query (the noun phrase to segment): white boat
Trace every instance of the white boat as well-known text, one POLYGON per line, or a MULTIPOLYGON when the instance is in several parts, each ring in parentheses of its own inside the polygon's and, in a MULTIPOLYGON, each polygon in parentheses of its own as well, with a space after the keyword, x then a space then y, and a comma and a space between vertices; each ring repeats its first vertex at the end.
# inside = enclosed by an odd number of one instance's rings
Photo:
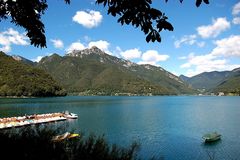
POLYGON ((67 111, 64 112, 64 117, 68 119, 77 119, 78 117, 78 115, 73 113, 71 113, 67 111))
POLYGON ((204 135, 202 138, 204 139, 205 143, 213 142, 217 141, 221 139, 221 134, 220 134, 216 132, 212 132, 214 133, 209 133, 204 135))

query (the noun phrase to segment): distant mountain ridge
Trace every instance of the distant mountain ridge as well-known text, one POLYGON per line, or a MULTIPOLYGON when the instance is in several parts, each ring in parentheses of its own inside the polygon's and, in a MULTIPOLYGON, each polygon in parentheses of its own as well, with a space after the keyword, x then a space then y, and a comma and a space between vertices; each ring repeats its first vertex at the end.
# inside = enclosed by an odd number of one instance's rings
POLYGON ((109 55, 105 53, 96 47, 92 47, 92 48, 79 51, 74 51, 62 57, 56 54, 42 58, 42 60, 36 66, 43 69, 52 75, 59 82, 70 92, 80 92, 92 94, 104 94, 108 95, 121 94, 127 93, 128 94, 135 94, 146 95, 150 94, 157 95, 182 94, 191 94, 195 92, 178 77, 160 67, 156 67, 151 65, 139 65, 135 63, 109 55))
POLYGON ((191 78, 184 75, 180 75, 179 77, 181 80, 186 82, 187 81, 191 78))
POLYGON ((194 88, 201 89, 208 89, 212 88, 216 86, 227 77, 229 76, 231 72, 229 71, 217 72, 219 71, 215 71, 211 72, 205 72, 192 77, 187 79, 185 79, 185 81, 192 85, 194 88))
POLYGON ((23 57, 18 55, 12 55, 11 57, 17 61, 21 62, 25 64, 27 64, 33 66, 37 64, 37 62, 34 62, 23 57))
POLYGON ((240 89, 240 68, 237 68, 231 71, 219 71, 205 72, 189 78, 190 77, 184 78, 185 76, 181 75, 180 77, 188 83, 194 88, 204 91, 209 92, 217 92, 234 93, 238 93, 240 89))

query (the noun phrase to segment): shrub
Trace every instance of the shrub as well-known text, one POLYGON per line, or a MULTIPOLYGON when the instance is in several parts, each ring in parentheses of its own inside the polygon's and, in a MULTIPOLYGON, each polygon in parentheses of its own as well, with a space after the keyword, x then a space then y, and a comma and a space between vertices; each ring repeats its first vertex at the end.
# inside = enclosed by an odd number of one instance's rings
POLYGON ((116 145, 109 145, 103 136, 97 136, 93 135, 85 136, 81 136, 76 138, 70 139, 66 139, 62 141, 58 142, 53 142, 52 139, 55 136, 65 132, 65 128, 60 128, 54 129, 50 127, 44 127, 40 126, 28 127, 20 128, 5 130, 0 131, 0 143, 1 141, 0 149, 1 157, 5 157, 8 159, 12 159, 35 160, 104 160, 130 160, 137 159, 137 153, 139 146, 137 143, 133 143, 132 145, 127 148, 120 147, 116 145))

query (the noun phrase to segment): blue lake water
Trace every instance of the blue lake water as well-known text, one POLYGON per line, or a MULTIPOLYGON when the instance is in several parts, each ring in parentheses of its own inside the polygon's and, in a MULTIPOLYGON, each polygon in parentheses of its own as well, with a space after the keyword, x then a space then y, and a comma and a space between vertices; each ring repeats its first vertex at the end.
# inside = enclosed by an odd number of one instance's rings
POLYGON ((240 159, 240 97, 193 96, 167 96, 145 97, 100 97, 96 96, 90 97, 68 96, 69 97, 47 98, 15 99, 0 99, 0 117, 16 116, 20 115, 40 113, 59 112, 66 110, 78 114, 79 118, 77 120, 62 122, 59 123, 67 123, 69 127, 81 132, 90 133, 94 133, 100 135, 104 134, 107 140, 111 143, 116 143, 123 146, 131 144, 134 140, 141 144, 140 154, 143 158, 154 156, 169 160, 178 160, 209 159, 214 156, 217 159, 240 159), (209 145, 205 145, 201 137, 206 133, 216 131, 222 134, 222 140, 216 143, 209 145))

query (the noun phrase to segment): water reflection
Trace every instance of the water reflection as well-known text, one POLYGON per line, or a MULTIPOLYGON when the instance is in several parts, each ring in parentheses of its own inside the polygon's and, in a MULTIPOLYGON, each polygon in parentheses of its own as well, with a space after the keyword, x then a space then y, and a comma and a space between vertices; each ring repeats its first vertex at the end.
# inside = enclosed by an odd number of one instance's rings
POLYGON ((219 139, 221 140, 210 142, 205 143, 207 142, 203 142, 203 144, 202 144, 206 149, 211 148, 215 148, 217 144, 218 145, 221 145, 222 143, 222 139, 219 139))

